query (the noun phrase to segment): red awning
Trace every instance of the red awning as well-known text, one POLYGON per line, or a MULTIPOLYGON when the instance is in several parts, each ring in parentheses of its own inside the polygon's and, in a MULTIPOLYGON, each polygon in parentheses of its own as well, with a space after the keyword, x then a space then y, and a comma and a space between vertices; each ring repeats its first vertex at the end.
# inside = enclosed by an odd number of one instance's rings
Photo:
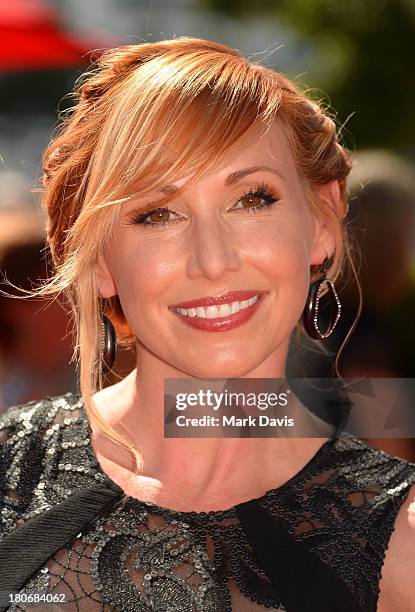
MULTIPOLYGON (((2 0, 0 10, 0 72, 5 72, 76 67, 90 61, 90 52, 112 46, 111 43, 95 40, 84 40, 65 33, 59 22, 59 17, 56 8, 40 0, 2 0)), ((94 52, 95 58, 100 52, 94 52)))

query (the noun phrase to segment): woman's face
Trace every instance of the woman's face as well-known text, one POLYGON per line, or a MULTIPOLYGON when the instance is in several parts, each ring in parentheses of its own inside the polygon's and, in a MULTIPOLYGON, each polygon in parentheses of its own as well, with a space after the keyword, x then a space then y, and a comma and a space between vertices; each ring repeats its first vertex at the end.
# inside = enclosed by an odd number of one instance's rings
MULTIPOLYGON (((302 313, 308 293, 311 265, 321 263, 335 248, 333 234, 311 214, 288 142, 281 126, 277 121, 267 134, 228 154, 220 167, 216 167, 157 212, 148 213, 148 203, 155 211, 162 192, 124 204, 120 224, 106 246, 105 258, 97 270, 99 293, 105 297, 118 294, 126 319, 137 340, 137 362, 141 371, 144 364, 163 367, 171 376, 174 371, 198 378, 216 378, 251 376, 264 363, 275 364, 275 376, 284 376, 278 370, 285 361, 291 333, 302 313), (192 325, 171 307, 206 296, 222 296, 230 291, 252 291, 252 295, 263 292, 259 301, 249 309, 251 316, 247 318, 240 314, 241 323, 208 331, 192 325), (144 206, 147 212, 137 212, 136 208, 144 206)), ((336 182, 322 188, 323 195, 332 199, 338 194, 336 182)), ((187 177, 174 183, 178 188, 187 183, 187 177)), ((203 319, 202 325, 216 323, 211 319, 203 319)))

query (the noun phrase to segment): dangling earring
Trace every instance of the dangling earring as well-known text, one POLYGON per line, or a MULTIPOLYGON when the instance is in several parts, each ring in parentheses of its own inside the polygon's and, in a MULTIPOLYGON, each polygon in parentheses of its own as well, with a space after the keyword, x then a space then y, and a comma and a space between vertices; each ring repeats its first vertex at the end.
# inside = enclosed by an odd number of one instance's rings
POLYGON ((115 358, 117 341, 115 329, 112 323, 104 314, 104 304, 102 298, 100 298, 99 305, 102 330, 102 357, 105 374, 111 369, 115 361, 115 358))
POLYGON ((321 340, 327 338, 333 331, 340 317, 341 311, 341 304, 334 286, 334 284, 331 280, 326 278, 326 273, 332 262, 333 256, 330 258, 326 257, 323 263, 323 276, 319 279, 313 282, 310 286, 306 304, 303 313, 303 321, 304 327, 310 337, 321 340), (318 327, 318 316, 319 302, 325 282, 331 291, 335 299, 337 310, 336 316, 331 318, 328 330, 323 334, 318 327))

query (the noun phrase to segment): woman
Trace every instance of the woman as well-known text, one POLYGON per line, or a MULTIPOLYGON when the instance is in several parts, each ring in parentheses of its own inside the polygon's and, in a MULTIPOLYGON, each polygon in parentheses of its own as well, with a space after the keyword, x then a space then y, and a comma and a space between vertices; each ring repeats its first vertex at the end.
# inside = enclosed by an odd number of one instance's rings
POLYGON ((331 332, 341 311, 334 285, 350 255, 344 219, 347 212, 346 184, 351 159, 337 141, 335 123, 282 75, 242 58, 235 50, 213 42, 185 37, 154 43, 129 46, 104 53, 97 68, 80 82, 78 103, 45 153, 44 168, 48 239, 57 273, 40 294, 65 293, 73 306, 80 354, 80 395, 68 394, 12 408, 2 419, 2 525, 0 591, 9 597, 2 609, 39 609, 51 603, 61 610, 249 611, 254 610, 382 610, 410 610, 414 599, 412 537, 406 518, 407 500, 415 494, 415 466, 349 437, 323 436, 312 438, 163 438, 164 379, 169 378, 284 378, 290 334, 303 325, 317 343, 331 332), (105 368, 111 367, 116 343, 134 348, 137 367, 119 383, 103 388, 105 368), (318 329, 318 288, 330 291, 336 318, 327 332, 318 329))

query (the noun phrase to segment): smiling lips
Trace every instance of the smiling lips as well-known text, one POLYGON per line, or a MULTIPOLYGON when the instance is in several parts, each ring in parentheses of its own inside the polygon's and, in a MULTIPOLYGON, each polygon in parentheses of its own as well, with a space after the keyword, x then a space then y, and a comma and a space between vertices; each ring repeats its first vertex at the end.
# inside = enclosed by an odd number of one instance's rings
POLYGON ((223 296, 202 298, 179 304, 169 307, 179 318, 189 325, 202 330, 211 332, 226 331, 238 326, 251 318, 261 302, 264 291, 256 290, 258 291, 239 291, 231 292, 223 296))

